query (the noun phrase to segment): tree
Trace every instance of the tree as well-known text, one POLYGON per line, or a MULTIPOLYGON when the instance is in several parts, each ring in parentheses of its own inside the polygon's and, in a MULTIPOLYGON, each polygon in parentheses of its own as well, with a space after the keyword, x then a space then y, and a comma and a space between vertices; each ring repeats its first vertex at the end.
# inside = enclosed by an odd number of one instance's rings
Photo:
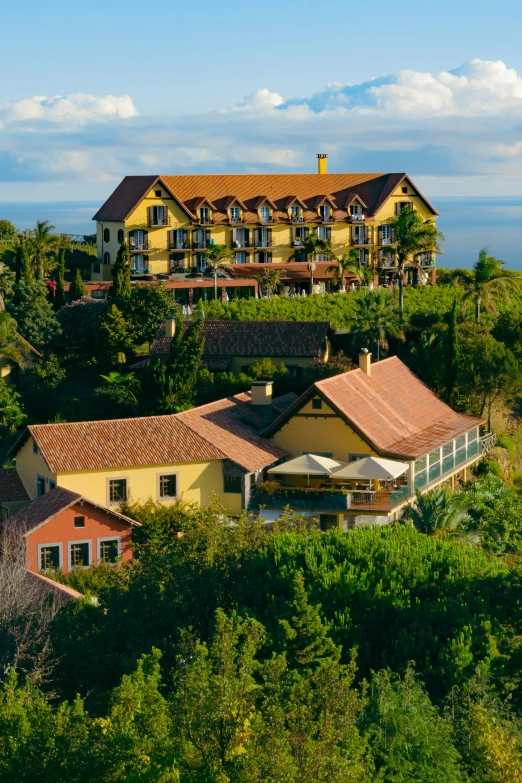
POLYGON ((494 306, 495 297, 506 298, 514 289, 518 289, 522 281, 514 272, 504 269, 504 262, 488 255, 487 248, 482 248, 472 270, 459 270, 455 277, 455 281, 466 288, 466 293, 463 301, 473 301, 475 309, 475 322, 480 323, 482 304, 486 311, 492 310, 496 312, 494 306))
POLYGON ((0 261, 0 312, 5 311, 5 305, 4 296, 10 293, 12 289, 13 275, 6 264, 0 261))
POLYGON ((16 227, 9 221, 3 218, 0 222, 0 240, 15 240, 18 234, 16 227))
POLYGON ((460 360, 460 350, 459 335, 457 321, 457 299, 455 299, 452 308, 447 317, 448 329, 446 342, 445 363, 445 393, 446 401, 450 404, 452 400, 454 390, 456 384, 460 360))
POLYGON ((267 297, 272 297, 279 283, 281 274, 280 270, 267 268, 261 272, 253 275, 254 279, 256 279, 259 284, 261 291, 265 291, 267 297))
POLYGON ((82 298, 87 295, 86 287, 82 279, 81 270, 78 268, 76 268, 75 276, 70 286, 69 293, 69 297, 70 301, 74 301, 82 298))
POLYGON ((390 221, 394 243, 394 252, 397 259, 397 276, 399 287, 399 306, 400 318, 402 322, 404 315, 404 271, 406 265, 413 266, 419 268, 419 264, 415 261, 415 256, 421 253, 442 252, 438 244, 444 241, 444 236, 431 219, 425 220, 419 212, 408 207, 403 207, 399 215, 390 221))
POLYGON ((137 346, 146 343, 150 344, 155 337, 161 323, 165 317, 175 315, 180 309, 175 300, 173 291, 162 282, 155 285, 144 285, 139 283, 132 287, 131 296, 123 310, 129 322, 129 327, 133 344, 137 346))
POLYGON ((4 379, 0 379, 0 426, 12 434, 18 430, 24 423, 26 419, 20 400, 20 395, 8 386, 4 379))
POLYGON ((217 244, 209 246, 206 256, 208 266, 213 270, 214 280, 214 299, 217 300, 217 272, 219 268, 227 265, 233 262, 234 258, 234 254, 227 244, 217 244))
POLYGON ((125 300, 130 298, 131 294, 131 258, 128 244, 124 242, 120 246, 115 263, 111 272, 114 278, 114 282, 109 291, 109 296, 113 298, 125 300))
POLYGON ((450 723, 441 716, 431 702, 424 688, 415 675, 412 668, 408 666, 403 679, 388 670, 383 670, 375 674, 371 682, 368 705, 362 721, 367 730, 376 765, 376 770, 387 783, 438 783, 443 780, 447 783, 464 783, 465 779, 460 770, 460 756, 453 743, 450 723))
POLYGON ((125 352, 130 347, 130 338, 128 324, 122 313, 114 303, 109 304, 101 317, 98 334, 100 349, 100 356, 103 361, 109 364, 113 364, 119 360, 118 355, 125 352))
POLYGON ((21 364, 23 360, 23 351, 25 347, 17 332, 17 325, 15 320, 6 312, 0 312, 0 356, 9 360, 17 364, 21 364))
POLYGON ((327 273, 332 273, 332 280, 336 285, 340 283, 340 291, 345 292, 345 287, 344 279, 347 272, 351 272, 356 277, 360 284, 365 285, 372 283, 375 277, 375 270, 370 266, 361 264, 359 251, 353 247, 351 250, 344 254, 341 258, 337 259, 337 264, 328 267, 327 273))
MULTIPOLYGON (((124 374, 112 371, 107 375, 99 376, 106 382, 103 386, 96 388, 95 392, 100 398, 104 398, 111 403, 111 407, 116 409, 118 418, 123 408, 123 415, 135 415, 139 400, 141 385, 138 379, 136 379, 133 372, 124 374)), ((107 417, 109 418, 112 413, 112 410, 107 417)))
POLYGON ((331 241, 326 239, 320 239, 316 231, 311 231, 302 242, 302 246, 294 253, 289 257, 288 261, 298 261, 307 260, 311 277, 310 288, 310 293, 313 294, 314 279, 313 275, 318 254, 330 260, 337 260, 337 257, 333 251, 331 241))
POLYGON ((16 282, 30 283, 33 279, 33 273, 31 266, 30 254, 27 240, 20 236, 16 250, 16 282))
POLYGON ((354 319, 353 330, 359 333, 363 342, 375 350, 379 361, 381 348, 386 349, 388 345, 388 336, 400 336, 401 332, 393 306, 392 298, 389 292, 383 288, 375 291, 364 291, 357 299, 354 319))
MULTIPOLYGON (((434 536, 446 536, 460 540, 472 546, 477 545, 481 539, 481 533, 470 513, 471 505, 465 493, 452 493, 447 487, 441 486, 428 491, 423 494, 417 488, 415 504, 406 507, 403 518, 409 520, 419 532, 434 536)), ((475 503, 475 510, 480 506, 475 503)))
MULTIPOLYGON (((65 305, 66 301, 64 282, 65 280, 65 250, 62 249, 59 255, 58 264, 55 271, 56 287, 54 299, 54 306, 55 310, 58 310, 65 305)), ((75 288, 75 294, 74 299, 80 298, 80 296, 85 295, 85 288, 80 276, 80 281, 83 286, 84 293, 79 296, 75 295, 78 291, 78 282, 75 276, 75 279, 71 287, 75 288)), ((79 270, 77 269, 76 274, 78 275, 79 270)))
POLYGON ((33 255, 33 261, 38 280, 44 281, 46 261, 48 253, 54 249, 58 243, 58 237, 52 233, 55 229, 55 226, 51 225, 49 221, 43 221, 37 220, 35 229, 32 232, 31 243, 33 255))
POLYGON ((22 281, 13 287, 14 295, 12 302, 8 303, 8 311, 17 322, 19 333, 32 345, 38 349, 45 347, 61 330, 55 313, 47 297, 47 289, 45 283, 39 280, 34 280, 28 283, 22 281))

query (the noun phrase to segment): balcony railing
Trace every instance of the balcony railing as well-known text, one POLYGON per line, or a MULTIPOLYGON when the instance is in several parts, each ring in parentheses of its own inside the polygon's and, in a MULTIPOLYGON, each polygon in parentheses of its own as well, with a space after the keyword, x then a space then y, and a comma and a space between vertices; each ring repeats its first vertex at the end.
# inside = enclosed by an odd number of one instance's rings
POLYGON ((139 253, 145 251, 151 250, 151 245, 148 241, 144 241, 140 243, 132 243, 131 241, 130 248, 130 253, 139 253))
POLYGON ((292 223, 303 223, 304 221, 304 217, 301 215, 292 215, 291 218, 292 223))
POLYGON ((230 220, 230 224, 235 225, 243 224, 244 221, 242 217, 231 217, 230 220))
POLYGON ((232 249, 241 249, 253 247, 252 246, 250 239, 248 242, 244 240, 233 240, 231 244, 232 249))
POLYGON ((204 250, 208 249, 208 243, 205 239, 200 241, 194 241, 191 247, 195 250, 204 250))
POLYGON ((265 240, 259 239, 257 240, 256 241, 255 245, 257 248, 272 247, 274 242, 270 239, 265 240))
POLYGON ((187 241, 169 241, 168 249, 171 250, 186 250, 190 249, 190 243, 187 241))
POLYGON ((162 217, 150 217, 148 221, 148 227, 154 227, 171 226, 171 219, 169 215, 162 217))
POLYGON ((352 239, 352 243, 356 245, 364 245, 371 244, 370 237, 367 235, 359 235, 357 236, 353 236, 352 239))

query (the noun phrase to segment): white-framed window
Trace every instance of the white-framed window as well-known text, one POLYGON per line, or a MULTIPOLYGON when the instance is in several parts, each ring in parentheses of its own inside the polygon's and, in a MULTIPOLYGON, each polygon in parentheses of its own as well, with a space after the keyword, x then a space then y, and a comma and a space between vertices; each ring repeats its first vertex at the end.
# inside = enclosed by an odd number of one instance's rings
POLYGON ((36 499, 40 498, 41 496, 45 494, 47 487, 47 480, 44 476, 37 475, 36 484, 36 499))
POLYGON ((146 232, 141 229, 132 231, 130 238, 130 243, 131 249, 141 250, 146 249, 146 232))
POLYGON ((63 548, 61 542, 54 542, 56 543, 42 544, 38 544, 38 568, 39 572, 45 572, 51 569, 56 569, 63 568, 63 548))
POLYGON ((97 560, 98 564, 102 563, 114 565, 121 556, 121 538, 116 536, 109 537, 105 537, 97 539, 97 560))
POLYGON ((105 265, 109 265, 111 263, 110 258, 110 254, 109 252, 105 252, 103 256, 103 262, 105 265))
POLYGON ((301 219, 302 215, 302 212, 301 207, 299 204, 295 204, 290 207, 290 215, 292 219, 301 219))
POLYGON ((358 215, 362 213, 361 207, 359 203, 355 203, 350 205, 350 214, 353 215, 358 215))
POLYGON ((382 225, 380 228, 381 240, 381 244, 385 245, 386 244, 392 244, 392 225, 382 225))
POLYGON ((148 261, 148 257, 142 254, 136 254, 133 259, 134 268, 138 274, 143 274, 145 268, 147 268, 148 261))
POLYGON ((210 211, 208 207, 201 207, 199 210, 200 222, 205 223, 209 223, 210 221, 210 211))
POLYGON ((327 262, 331 260, 329 256, 326 254, 317 254, 316 257, 316 261, 319 262, 327 262))
POLYGON ((230 219, 233 221, 239 221, 241 217, 240 207, 236 206, 232 206, 234 207, 230 207, 229 214, 230 212, 230 219))
POLYGON ((178 484, 179 478, 178 473, 174 472, 172 473, 163 473, 157 475, 157 497, 159 501, 164 501, 176 499, 178 496, 178 484))
POLYGON ((169 219, 167 207, 163 205, 156 205, 149 208, 150 209, 149 220, 149 224, 153 226, 161 226, 169 224, 169 219))
POLYGON ((234 263, 237 264, 243 264, 247 263, 247 256, 246 252, 236 252, 235 255, 235 259, 234 263))
POLYGON ((332 213, 332 209, 330 205, 328 204, 324 204, 326 205, 321 205, 319 209, 321 217, 324 220, 330 220, 332 213))
POLYGON ((323 240, 325 241, 329 239, 329 228, 324 226, 318 226, 317 229, 317 233, 318 239, 323 240))
POLYGON ((87 568, 92 564, 92 540, 78 540, 74 541, 70 541, 68 545, 68 567, 70 572, 74 568, 82 567, 87 568))
POLYGON ((266 205, 262 206, 261 205, 259 212, 261 221, 269 221, 271 218, 271 210, 270 206, 266 205))
POLYGON ((107 479, 107 491, 108 505, 115 506, 113 505, 118 505, 128 499, 128 478, 124 477, 119 478, 112 478, 107 479))

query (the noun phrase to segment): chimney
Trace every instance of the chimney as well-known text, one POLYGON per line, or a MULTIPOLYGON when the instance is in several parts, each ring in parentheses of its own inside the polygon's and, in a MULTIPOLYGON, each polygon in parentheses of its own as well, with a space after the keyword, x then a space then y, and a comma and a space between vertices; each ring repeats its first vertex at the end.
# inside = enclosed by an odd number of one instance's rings
POLYGON ((363 372, 369 376, 371 375, 371 353, 367 352, 369 351, 365 347, 359 355, 359 367, 363 372))
POLYGON ((251 401, 253 406, 265 406, 272 404, 273 381, 254 381, 251 386, 251 401))
POLYGON ((327 162, 328 154, 317 154, 318 164, 318 174, 326 174, 327 172, 327 162))
POLYGON ((165 319, 165 333, 166 337, 170 339, 174 338, 176 330, 176 318, 173 316, 166 316, 165 319))

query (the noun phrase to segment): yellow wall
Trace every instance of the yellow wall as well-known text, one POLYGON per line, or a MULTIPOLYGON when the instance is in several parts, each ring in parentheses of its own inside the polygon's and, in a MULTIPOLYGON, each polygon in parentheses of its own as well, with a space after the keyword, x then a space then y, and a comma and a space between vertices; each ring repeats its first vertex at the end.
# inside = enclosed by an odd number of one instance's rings
POLYGON ((36 498, 36 479, 38 474, 56 481, 57 485, 80 493, 86 497, 105 506, 109 505, 107 479, 127 478, 129 494, 133 500, 144 501, 151 497, 158 501, 157 478, 159 474, 178 473, 178 496, 202 506, 209 502, 213 493, 219 495, 224 506, 234 514, 241 513, 241 494, 223 493, 222 464, 220 460, 198 463, 181 463, 128 468, 70 472, 56 475, 49 471, 40 455, 34 455, 32 451, 32 439, 28 439, 18 454, 16 460, 17 470, 31 499, 36 498))
POLYGON ((372 455, 377 454, 324 402, 320 411, 312 408, 311 400, 296 413, 302 415, 295 415, 273 436, 272 441, 289 452, 293 458, 306 452, 319 453, 332 453, 333 458, 342 461, 347 461, 350 454, 365 454, 372 455))
MULTIPOLYGON (((189 243, 192 247, 192 222, 176 201, 165 190, 159 185, 152 189, 123 224, 114 222, 97 223, 98 268, 93 266, 92 280, 112 280, 110 272, 111 267, 102 265, 103 253, 108 250, 111 254, 111 266, 115 260, 118 249, 117 232, 119 228, 125 228, 125 240, 129 241, 129 232, 137 228, 142 228, 148 230, 148 238, 152 248, 144 253, 149 257, 148 265, 152 274, 164 274, 170 272, 171 264, 169 257, 172 252, 184 252, 186 266, 195 265, 197 250, 170 251, 168 247, 169 231, 180 228, 188 229, 189 243), (163 205, 167 207, 170 215, 170 225, 163 227, 147 227, 148 214, 147 208, 155 205, 163 205), (103 227, 110 228, 111 236, 109 244, 102 242, 103 227), (155 196, 155 189, 163 191, 161 198, 155 196)), ((396 202, 401 201, 411 201, 416 209, 426 219, 434 216, 411 185, 403 183, 390 196, 373 219, 363 221, 358 225, 365 225, 369 234, 369 245, 356 245, 361 248, 366 247, 377 255, 378 247, 378 225, 387 223, 396 213, 396 202), (407 187, 408 193, 402 193, 402 187, 407 187)), ((280 224, 270 224, 273 246, 267 250, 272 251, 272 263, 287 262, 298 249, 292 246, 293 234, 293 226, 280 224)), ((330 224, 333 250, 340 257, 352 244, 352 228, 355 223, 339 222, 330 224)), ((214 243, 232 245, 234 226, 209 226, 214 243)), ((250 262, 254 263, 256 249, 244 249, 250 262)), ((250 226, 251 238, 254 226, 250 226)))

